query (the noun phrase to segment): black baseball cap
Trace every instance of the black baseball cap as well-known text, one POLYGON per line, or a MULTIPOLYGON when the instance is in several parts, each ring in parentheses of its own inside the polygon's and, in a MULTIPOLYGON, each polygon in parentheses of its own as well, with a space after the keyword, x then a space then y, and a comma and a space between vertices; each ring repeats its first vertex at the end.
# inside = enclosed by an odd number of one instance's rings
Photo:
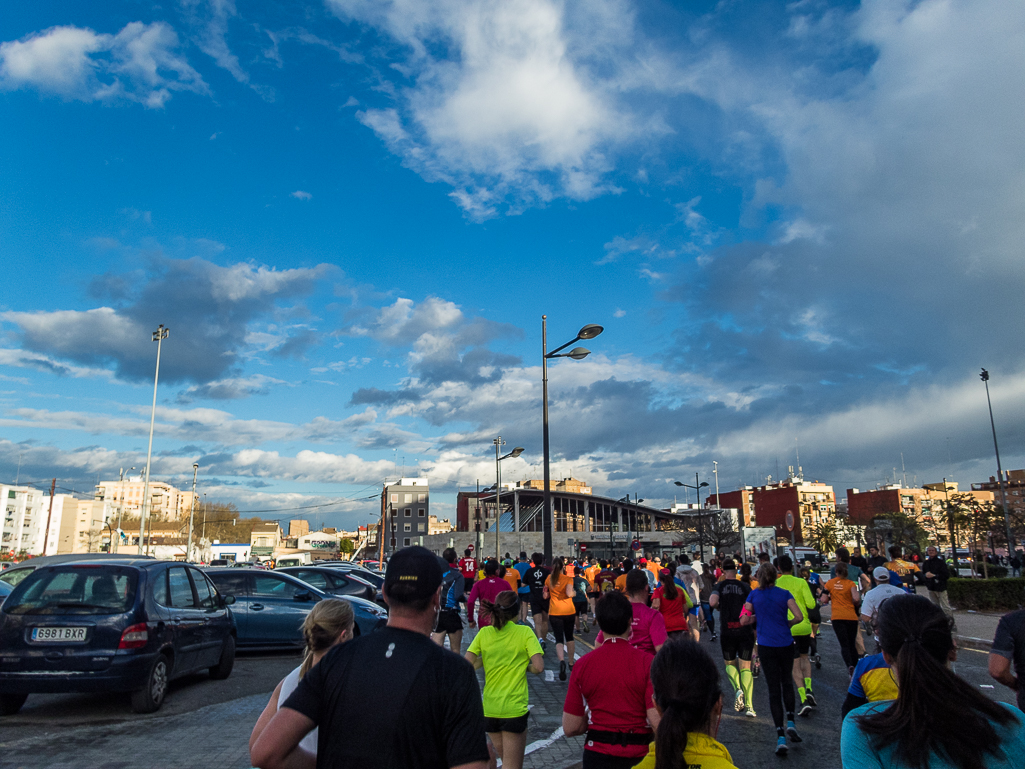
POLYGON ((434 594, 441 584, 443 572, 438 556, 421 546, 410 546, 397 551, 389 560, 385 576, 384 591, 388 597, 401 603, 408 603, 427 598, 434 594))

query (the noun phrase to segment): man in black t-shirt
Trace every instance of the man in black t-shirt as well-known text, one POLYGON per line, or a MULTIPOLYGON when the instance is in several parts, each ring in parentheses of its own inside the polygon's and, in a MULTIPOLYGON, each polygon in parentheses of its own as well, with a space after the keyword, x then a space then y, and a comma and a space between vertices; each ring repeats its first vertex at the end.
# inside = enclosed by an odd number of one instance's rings
POLYGON ((709 604, 713 609, 718 608, 721 622, 720 642, 728 677, 735 690, 734 708, 738 711, 745 710, 747 717, 755 717, 753 706, 753 679, 751 667, 755 638, 753 626, 741 626, 740 615, 751 591, 750 586, 737 579, 736 564, 731 558, 723 562, 723 578, 715 584, 709 599, 709 604))
POLYGON ((1025 685, 1022 680, 1025 675, 1025 608, 1005 614, 999 621, 989 657, 989 673, 993 678, 1016 692, 1018 707, 1025 712, 1025 685), (1012 666, 1015 672, 1011 673, 1012 666))
POLYGON ((530 589, 530 610, 534 625, 534 629, 543 651, 547 649, 546 639, 548 622, 549 599, 542 597, 545 583, 551 571, 544 566, 544 556, 538 552, 531 555, 532 565, 525 575, 525 583, 530 589))
POLYGON ((390 769, 487 769, 489 758, 480 690, 473 667, 459 656, 434 644, 429 637, 441 605, 442 572, 437 557, 423 547, 408 547, 397 552, 388 563, 383 593, 390 610, 387 627, 333 648, 306 674, 257 739, 251 751, 252 765, 265 769, 356 767, 390 769), (318 726, 318 751, 316 757, 298 747, 300 740, 318 726))

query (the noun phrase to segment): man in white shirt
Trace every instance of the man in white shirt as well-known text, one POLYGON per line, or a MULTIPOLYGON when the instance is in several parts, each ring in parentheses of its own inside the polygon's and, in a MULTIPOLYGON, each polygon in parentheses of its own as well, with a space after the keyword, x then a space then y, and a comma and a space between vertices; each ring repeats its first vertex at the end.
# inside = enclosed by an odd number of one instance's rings
POLYGON ((886 599, 896 595, 905 595, 904 591, 900 588, 889 584, 890 573, 883 565, 874 569, 873 575, 878 585, 865 593, 861 609, 861 619, 871 629, 880 606, 886 599))

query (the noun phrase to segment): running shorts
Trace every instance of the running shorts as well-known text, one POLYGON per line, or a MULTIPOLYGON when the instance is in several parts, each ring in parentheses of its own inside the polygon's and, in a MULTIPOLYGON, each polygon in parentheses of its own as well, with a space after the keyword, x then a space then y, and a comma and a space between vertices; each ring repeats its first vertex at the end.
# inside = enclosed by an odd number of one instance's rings
POLYGON ((464 630, 463 622, 457 609, 442 609, 439 613, 435 632, 442 633, 454 633, 464 630))
POLYGON ((549 625, 556 642, 557 643, 568 643, 574 640, 574 633, 576 614, 572 615, 549 615, 549 625))
POLYGON ((506 732, 519 734, 526 732, 528 724, 528 718, 529 712, 519 717, 511 718, 503 718, 485 717, 485 732, 489 733, 506 732))
POLYGON ((751 661, 755 642, 755 637, 753 633, 731 633, 725 632, 720 635, 721 648, 724 660, 731 661, 738 658, 744 661, 751 661))
POLYGON ((803 635, 794 636, 794 658, 797 659, 798 657, 808 655, 811 647, 811 634, 803 635))
POLYGON ((822 620, 821 619, 821 612, 819 607, 815 605, 815 607, 808 609, 807 614, 809 622, 813 624, 820 624, 822 620))
POLYGON ((539 598, 535 598, 533 593, 530 598, 530 612, 532 616, 535 616, 544 613, 548 613, 550 604, 550 599, 539 598))

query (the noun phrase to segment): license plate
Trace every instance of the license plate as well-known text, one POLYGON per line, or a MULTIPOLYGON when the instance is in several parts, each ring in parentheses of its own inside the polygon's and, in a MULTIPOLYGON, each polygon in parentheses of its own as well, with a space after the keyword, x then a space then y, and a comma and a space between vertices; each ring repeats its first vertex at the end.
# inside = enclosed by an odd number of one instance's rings
POLYGON ((32 629, 31 640, 35 642, 78 642, 85 641, 87 632, 87 627, 37 627, 32 629))

